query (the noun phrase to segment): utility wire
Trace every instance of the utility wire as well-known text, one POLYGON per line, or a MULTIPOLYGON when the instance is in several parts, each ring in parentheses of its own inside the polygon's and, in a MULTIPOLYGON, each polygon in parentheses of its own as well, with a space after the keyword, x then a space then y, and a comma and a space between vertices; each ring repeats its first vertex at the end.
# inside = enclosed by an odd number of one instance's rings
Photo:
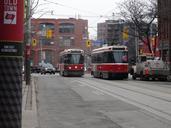
MULTIPOLYGON (((67 8, 68 8, 82 12, 86 13, 84 12, 88 13, 92 13, 96 14, 98 13, 96 13, 89 11, 81 9, 71 7, 71 6, 66 5, 55 2, 49 1, 50 0, 45 0, 43 1, 47 2, 57 5, 67 8)), ((98 15, 99 15, 100 14, 98 14, 98 15)))
MULTIPOLYGON (((109 17, 111 16, 98 15, 94 16, 96 15, 78 15, 81 17, 96 18, 104 18, 109 17)), ((55 16, 64 17, 74 17, 76 15, 62 15, 58 14, 60 15, 56 14, 52 14, 55 16)))
POLYGON ((93 23, 92 22, 90 26, 93 24, 97 23, 99 21, 103 18, 111 19, 109 18, 113 16, 108 16, 107 14, 111 13, 115 10, 113 9, 109 9, 111 10, 108 10, 105 14, 100 16, 99 19, 95 20, 93 23))

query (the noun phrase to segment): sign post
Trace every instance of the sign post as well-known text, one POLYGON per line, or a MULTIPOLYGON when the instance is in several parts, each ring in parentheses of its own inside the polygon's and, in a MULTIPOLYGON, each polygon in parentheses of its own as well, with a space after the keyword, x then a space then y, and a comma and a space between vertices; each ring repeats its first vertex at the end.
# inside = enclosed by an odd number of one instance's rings
POLYGON ((23 58, 22 56, 23 52, 22 47, 23 47, 24 21, 24 0, 1 0, 0 3, 0 28, 1 32, 0 37, 0 95, 0 127, 5 128, 21 128, 21 121, 22 101, 22 70, 23 58))

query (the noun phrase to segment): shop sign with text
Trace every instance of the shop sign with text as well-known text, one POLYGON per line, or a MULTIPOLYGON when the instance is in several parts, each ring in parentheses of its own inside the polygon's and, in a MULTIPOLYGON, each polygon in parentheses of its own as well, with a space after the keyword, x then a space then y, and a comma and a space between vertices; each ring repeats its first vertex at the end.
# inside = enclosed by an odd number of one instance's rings
POLYGON ((22 51, 24 36, 24 0, 0 0, 0 56, 20 56, 22 55, 22 51))
POLYGON ((1 32, 0 37, 0 41, 11 42, 22 42, 23 40, 24 35, 23 29, 24 31, 24 0, 0 0, 0 28, 1 32))

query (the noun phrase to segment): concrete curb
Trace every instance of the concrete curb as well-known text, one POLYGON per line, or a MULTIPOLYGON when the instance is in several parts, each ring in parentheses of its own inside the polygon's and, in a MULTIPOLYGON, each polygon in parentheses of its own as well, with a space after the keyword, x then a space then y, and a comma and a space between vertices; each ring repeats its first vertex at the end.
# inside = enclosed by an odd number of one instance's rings
POLYGON ((25 85, 25 82, 23 82, 23 92, 22 107, 22 128, 38 128, 38 124, 37 111, 36 96, 36 92, 35 88, 34 79, 32 79, 31 84, 32 85, 25 85))

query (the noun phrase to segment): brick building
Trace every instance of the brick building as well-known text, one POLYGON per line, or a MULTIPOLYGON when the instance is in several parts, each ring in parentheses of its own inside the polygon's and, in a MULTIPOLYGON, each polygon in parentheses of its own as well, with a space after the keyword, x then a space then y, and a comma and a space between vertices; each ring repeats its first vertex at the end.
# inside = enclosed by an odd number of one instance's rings
POLYGON ((158 0, 158 10, 159 14, 158 18, 159 26, 159 42, 161 54, 163 60, 170 63, 170 75, 171 73, 171 0, 158 0))
POLYGON ((31 26, 32 30, 31 33, 32 38, 31 55, 31 64, 35 66, 36 65, 43 61, 47 63, 50 63, 57 67, 59 56, 59 52, 60 52, 65 49, 70 48, 80 48, 84 50, 87 50, 86 43, 85 43, 88 38, 88 21, 86 20, 80 19, 71 18, 67 19, 32 19, 31 22, 31 26))

